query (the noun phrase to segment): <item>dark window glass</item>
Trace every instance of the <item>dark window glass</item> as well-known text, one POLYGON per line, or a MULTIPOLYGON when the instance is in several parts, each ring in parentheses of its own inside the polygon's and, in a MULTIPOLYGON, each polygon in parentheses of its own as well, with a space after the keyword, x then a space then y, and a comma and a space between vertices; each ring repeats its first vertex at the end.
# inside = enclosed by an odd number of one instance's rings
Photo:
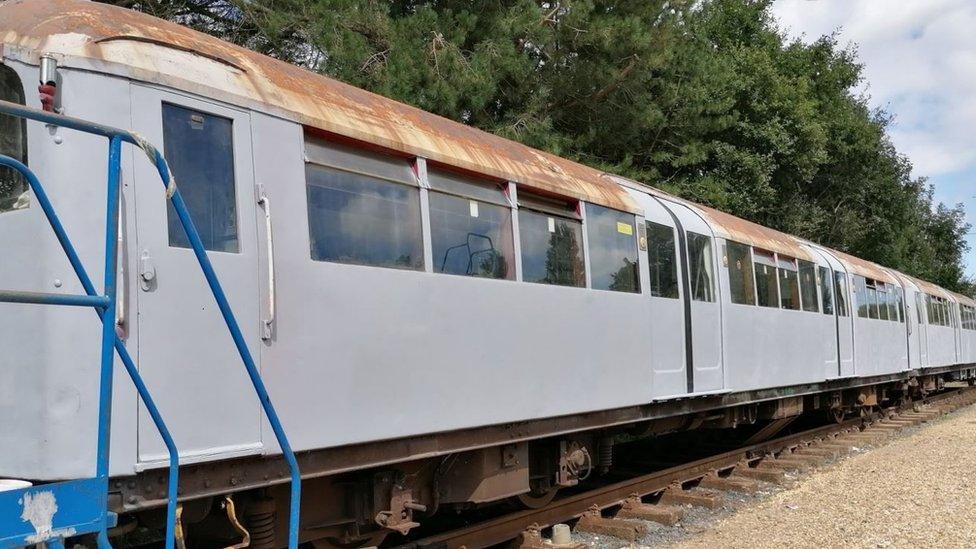
POLYGON ((890 298, 887 286, 881 283, 876 286, 877 292, 877 299, 879 311, 879 318, 882 320, 890 320, 890 312, 888 306, 889 297, 890 298))
POLYGON ((800 308, 800 298, 798 276, 797 269, 793 260, 780 258, 778 262, 779 268, 780 303, 782 308, 797 310, 800 308))
MULTIPOLYGON (((26 119, 0 113, 0 154, 11 157, 25 164, 27 163, 27 146, 26 119)), ((4 166, 0 168, 0 212, 23 209, 29 207, 29 185, 20 173, 11 168, 4 166)), ((23 87, 16 73, 10 68, 0 64, 0 100, 21 104, 25 104, 25 96, 23 87)))
POLYGON ((926 294, 926 307, 927 311, 928 323, 932 325, 938 325, 939 321, 938 316, 936 312, 936 298, 932 296, 926 294))
POLYGON ((429 194, 431 237, 434 265, 434 271, 451 274, 502 279, 514 279, 514 256, 511 217, 511 210, 507 207, 432 191, 429 194))
POLYGON ((775 262, 773 256, 767 256, 754 251, 754 268, 757 291, 758 305, 766 307, 779 307, 779 297, 777 279, 777 270, 775 266, 775 262))
POLYGON ((810 312, 819 312, 819 306, 817 296, 817 283, 816 278, 817 268, 814 263, 802 260, 798 260, 799 277, 800 285, 802 310, 810 312))
POLYGON ((863 318, 870 318, 870 310, 866 281, 863 277, 855 276, 855 291, 858 310, 858 317, 863 318))
MULTIPOLYGON (((229 119, 174 105, 164 104, 162 110, 165 155, 191 217, 206 250, 239 253, 232 124, 229 119)), ((190 244, 171 203, 167 202, 169 246, 189 248, 190 244)))
POLYGON ((872 319, 879 319, 878 294, 877 290, 872 281, 868 281, 866 287, 866 298, 869 308, 869 317, 872 319))
POLYGON ((886 304, 888 311, 888 321, 898 322, 897 299, 897 293, 896 288, 892 285, 888 284, 886 287, 886 304))
POLYGON ((638 271, 638 252, 634 227, 635 220, 633 215, 591 204, 586 204, 586 217, 592 287, 596 289, 638 293, 640 291, 638 271))
POLYGON ((711 245, 711 238, 697 233, 687 232, 687 243, 689 258, 689 276, 692 299, 709 302, 714 301, 713 279, 714 275, 711 245))
POLYGON ((902 288, 896 288, 896 298, 897 302, 896 305, 898 317, 899 322, 904 323, 906 320, 906 316, 904 298, 904 292, 902 288))
POLYGON ((834 272, 834 279, 835 281, 834 286, 838 315, 841 316, 848 316, 848 295, 847 275, 842 272, 834 272))
POLYGON ((647 252, 650 274, 650 294, 655 297, 679 298, 675 241, 675 232, 673 228, 653 222, 647 221, 646 226, 648 246, 647 252))
POLYGON ((579 287, 585 286, 585 276, 582 239, 582 225, 580 221, 521 208, 518 215, 522 262, 523 280, 530 282, 579 287))
POLYGON ((751 256, 751 250, 749 246, 729 241, 726 250, 730 288, 730 296, 732 303, 754 305, 755 301, 753 274, 753 268, 751 256))
POLYGON ((312 260, 413 269, 422 269, 423 257, 419 189, 371 177, 313 164, 306 164, 306 174, 311 254, 312 260))
POLYGON ((819 269, 819 280, 818 280, 820 288, 822 305, 822 313, 830 315, 834 314, 832 294, 832 283, 833 277, 831 274, 832 271, 826 267, 820 266, 819 269))

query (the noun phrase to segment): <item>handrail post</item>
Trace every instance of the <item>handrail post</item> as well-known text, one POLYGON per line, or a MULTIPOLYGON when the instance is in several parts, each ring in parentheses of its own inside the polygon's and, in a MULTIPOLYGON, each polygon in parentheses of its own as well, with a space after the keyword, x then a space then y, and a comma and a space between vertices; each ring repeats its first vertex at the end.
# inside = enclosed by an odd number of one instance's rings
MULTIPOLYGON (((119 207, 121 150, 122 140, 117 136, 111 138, 109 148, 107 192, 107 199, 103 293, 109 300, 108 305, 101 311, 102 333, 101 366, 99 397, 97 465, 96 477, 105 481, 106 489, 109 476, 109 465, 112 395, 116 334, 115 329, 117 254, 118 250, 117 236, 119 207)), ((107 523, 99 534, 99 545, 107 545, 107 523)))

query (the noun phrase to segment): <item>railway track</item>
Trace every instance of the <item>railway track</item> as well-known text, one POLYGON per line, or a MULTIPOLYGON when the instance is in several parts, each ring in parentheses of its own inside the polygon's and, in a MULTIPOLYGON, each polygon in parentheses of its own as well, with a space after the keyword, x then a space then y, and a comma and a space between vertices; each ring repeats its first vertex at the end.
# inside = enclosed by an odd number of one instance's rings
POLYGON ((869 417, 853 419, 738 448, 691 462, 608 484, 583 492, 562 497, 539 509, 523 510, 422 539, 402 547, 423 548, 480 548, 511 542, 526 549, 556 548, 577 549, 584 545, 568 541, 568 527, 560 526, 553 540, 544 539, 543 531, 551 526, 574 522, 577 530, 621 539, 625 542, 637 541, 646 534, 648 521, 671 525, 679 521, 687 505, 716 509, 724 504, 723 492, 755 492, 763 483, 784 483, 789 472, 802 471, 863 446, 879 444, 903 429, 938 418, 959 408, 976 402, 976 389, 960 388, 935 395, 903 407, 888 408, 869 417))

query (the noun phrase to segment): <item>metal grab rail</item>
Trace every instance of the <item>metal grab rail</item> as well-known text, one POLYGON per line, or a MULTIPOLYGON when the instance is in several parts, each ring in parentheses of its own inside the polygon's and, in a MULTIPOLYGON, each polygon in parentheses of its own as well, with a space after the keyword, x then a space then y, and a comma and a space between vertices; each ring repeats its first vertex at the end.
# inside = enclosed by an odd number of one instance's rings
MULTIPOLYGON (((184 202, 162 154, 152 145, 134 133, 0 100, 0 113, 6 114, 105 137, 110 140, 109 157, 104 296, 109 302, 104 306, 95 306, 103 321, 97 476, 108 481, 109 433, 111 413, 111 390, 114 350, 118 351, 125 367, 146 405, 170 452, 170 479, 167 521, 167 549, 172 547, 178 479, 178 452, 125 347, 115 334, 116 285, 119 190, 121 163, 121 143, 126 142, 137 146, 145 152, 155 166, 215 299, 290 470, 291 482, 289 529, 289 549, 297 549, 301 486, 300 473, 296 459, 266 388, 184 202)), ((12 167, 25 175, 58 239, 89 297, 98 295, 40 183, 27 167, 12 158, 0 156, 3 165, 12 167)), ((110 547, 105 526, 99 533, 99 546, 110 547)), ((40 295, 38 303, 55 303, 40 295)))

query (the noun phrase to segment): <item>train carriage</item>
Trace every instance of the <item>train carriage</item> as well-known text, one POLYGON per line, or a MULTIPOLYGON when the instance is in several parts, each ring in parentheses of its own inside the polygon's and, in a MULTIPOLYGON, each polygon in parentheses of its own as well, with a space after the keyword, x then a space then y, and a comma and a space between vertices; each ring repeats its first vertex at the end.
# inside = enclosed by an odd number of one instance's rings
MULTIPOLYGON (((976 301, 852 256, 412 108, 146 15, 84 0, 14 0, 0 3, 0 99, 132 131, 162 150, 240 327, 240 335, 275 403, 305 479, 301 539, 325 546, 376 543, 389 534, 403 536, 438 511, 507 502, 536 507, 612 464, 615 440, 692 429, 756 425, 808 412, 839 417, 937 389, 947 379, 972 379, 976 353, 976 301)), ((221 498, 235 498, 245 511, 271 507, 271 532, 287 530, 287 475, 273 423, 253 391, 206 281, 197 270, 198 255, 156 167, 133 147, 122 156, 116 332, 129 349, 179 448, 184 524, 202 523, 221 498)), ((85 450, 97 436, 100 330, 88 311, 5 303, 0 319, 0 476, 38 484, 89 476, 99 457, 85 450)), ((84 263, 99 266, 106 232, 104 139, 63 128, 54 114, 47 123, 0 113, 0 154, 27 164, 42 180, 84 263)), ((167 449, 133 387, 113 386, 108 506, 131 524, 158 525, 165 506, 167 449)), ((84 294, 47 223, 36 193, 14 171, 0 167, 0 288, 84 294)))

